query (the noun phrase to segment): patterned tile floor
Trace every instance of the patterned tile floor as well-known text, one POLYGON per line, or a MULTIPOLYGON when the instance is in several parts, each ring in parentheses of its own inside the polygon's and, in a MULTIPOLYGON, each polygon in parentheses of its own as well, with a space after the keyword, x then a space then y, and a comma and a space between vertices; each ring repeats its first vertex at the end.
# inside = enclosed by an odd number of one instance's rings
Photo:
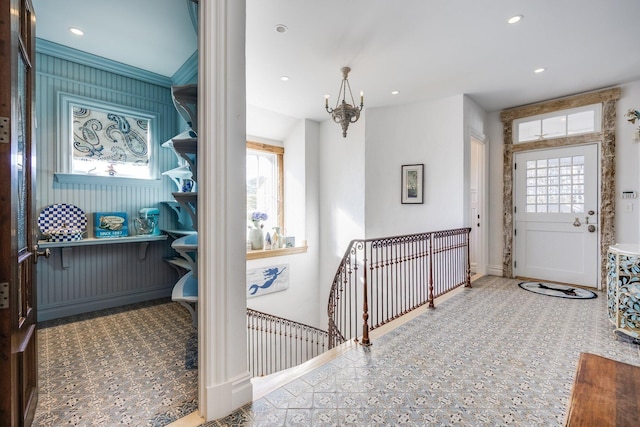
POLYGON ((39 325, 38 336, 39 366, 39 399, 33 426, 113 426, 117 425, 162 426, 197 409, 194 399, 197 394, 197 370, 185 369, 186 342, 193 332, 190 314, 178 304, 167 299, 138 304, 45 322, 39 325))
MULTIPOLYGON (((571 300, 539 295, 520 289, 517 281, 491 276, 476 280, 473 289, 467 289, 396 329, 375 340, 371 348, 356 347, 220 420, 206 423, 202 426, 385 426, 389 425, 496 426, 562 426, 580 352, 590 352, 640 366, 640 346, 623 337, 615 341, 606 314, 606 302, 603 293, 593 300, 571 300)), ((192 331, 189 313, 175 303, 155 302, 128 307, 48 322, 39 329, 40 371, 40 398, 34 426, 109 426, 116 425, 163 426, 196 409, 197 370, 185 370, 185 345, 192 331)))
POLYGON ((606 299, 602 293, 594 300, 573 300, 540 295, 518 288, 519 281, 489 276, 475 281, 473 289, 467 289, 400 327, 375 340, 371 348, 358 347, 249 404, 225 418, 207 423, 202 426, 382 426, 397 425, 420 426, 561 426, 563 422, 580 352, 590 352, 640 366, 640 347, 627 338, 614 339, 613 329, 606 316, 606 299))

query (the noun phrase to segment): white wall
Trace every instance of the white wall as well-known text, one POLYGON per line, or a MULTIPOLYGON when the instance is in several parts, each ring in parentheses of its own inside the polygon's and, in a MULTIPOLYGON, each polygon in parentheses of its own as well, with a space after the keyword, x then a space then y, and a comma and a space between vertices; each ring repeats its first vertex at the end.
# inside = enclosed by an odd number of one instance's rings
MULTIPOLYGON (((621 97, 617 102, 616 137, 616 216, 615 223, 617 243, 640 243, 640 207, 638 199, 621 199, 621 191, 635 191, 640 194, 640 169, 638 165, 640 160, 639 143, 633 141, 633 131, 639 127, 628 122, 625 115, 629 108, 640 109, 640 81, 636 81, 621 86, 621 97), (626 211, 627 204, 631 206, 631 212, 626 211)), ((488 128, 487 133, 490 140, 490 172, 489 183, 490 219, 489 260, 490 274, 501 274, 502 264, 503 233, 502 224, 503 205, 502 198, 503 145, 502 125, 499 112, 495 112, 488 115, 488 128)))
POLYGON ((318 149, 319 167, 319 193, 320 241, 319 304, 324 307, 324 314, 326 320, 326 307, 331 284, 338 265, 351 240, 364 238, 365 210, 365 129, 368 122, 368 112, 362 114, 357 122, 349 126, 347 137, 343 138, 340 126, 330 120, 322 122, 320 126, 318 149))
POLYGON ((468 159, 465 164, 465 151, 468 145, 464 140, 463 111, 463 95, 448 98, 400 106, 368 109, 366 127, 366 237, 371 238, 407 234, 461 227, 468 222, 465 207, 468 203, 465 187, 465 175, 468 183, 468 159), (401 204, 401 165, 406 164, 417 164, 424 163, 424 205, 401 204))
POLYGON ((640 197, 640 152, 639 143, 633 140, 633 132, 638 129, 640 123, 632 124, 628 122, 625 115, 629 109, 640 110, 640 80, 621 86, 621 97, 617 103, 616 136, 616 222, 616 243, 640 243, 640 206, 639 199, 622 199, 621 191, 635 191, 640 197), (627 204, 631 206, 632 212, 627 212, 627 204))
POLYGON ((298 120, 288 136, 282 141, 276 141, 254 136, 247 137, 251 140, 284 147, 285 201, 284 214, 286 235, 295 236, 298 247, 307 240, 308 248, 307 253, 257 259, 247 261, 247 269, 266 267, 272 265, 289 264, 289 287, 286 291, 277 292, 247 299, 247 304, 249 308, 321 328, 326 330, 326 306, 318 303, 318 278, 319 258, 317 190, 318 185, 317 170, 318 158, 317 154, 318 124, 309 120, 298 120))

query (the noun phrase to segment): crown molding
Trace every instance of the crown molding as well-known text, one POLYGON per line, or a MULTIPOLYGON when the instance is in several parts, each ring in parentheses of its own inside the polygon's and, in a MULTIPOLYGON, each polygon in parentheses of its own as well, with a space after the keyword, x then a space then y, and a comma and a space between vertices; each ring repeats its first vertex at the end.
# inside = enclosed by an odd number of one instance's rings
POLYGON ((190 83, 194 81, 197 82, 198 68, 198 51, 196 50, 174 74, 171 79, 172 83, 176 85, 182 85, 190 83))
MULTIPOLYGON (((60 58, 99 69, 120 75, 165 87, 171 87, 173 79, 135 67, 94 55, 75 49, 39 38, 36 38, 36 52, 60 58)), ((179 70, 183 70, 184 64, 179 70)), ((192 61, 190 58, 187 62, 192 61)))

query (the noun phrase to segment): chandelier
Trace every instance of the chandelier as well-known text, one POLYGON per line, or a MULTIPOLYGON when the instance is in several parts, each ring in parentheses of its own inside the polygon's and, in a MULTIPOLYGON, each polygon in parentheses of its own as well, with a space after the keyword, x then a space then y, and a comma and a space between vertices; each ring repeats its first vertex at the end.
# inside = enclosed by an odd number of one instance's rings
POLYGON ((350 123, 354 123, 358 120, 363 107, 363 92, 360 93, 360 105, 358 108, 356 105, 353 97, 348 79, 348 73, 352 70, 348 67, 341 68, 343 78, 340 87, 335 108, 330 108, 328 102, 329 95, 325 95, 325 108, 335 122, 341 125, 343 133, 343 137, 347 137, 347 130, 350 123), (347 89, 351 100, 351 104, 347 103, 346 98, 347 89), (343 98, 340 100, 340 95, 343 98))

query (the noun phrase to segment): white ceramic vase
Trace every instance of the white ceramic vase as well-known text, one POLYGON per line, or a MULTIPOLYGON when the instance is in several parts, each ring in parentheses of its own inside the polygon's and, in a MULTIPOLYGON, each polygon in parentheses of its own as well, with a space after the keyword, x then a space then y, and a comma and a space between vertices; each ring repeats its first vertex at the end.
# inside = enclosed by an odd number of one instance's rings
POLYGON ((254 228, 250 229, 249 234, 249 239, 251 243, 251 250, 262 250, 264 247, 264 234, 262 229, 260 226, 259 221, 253 221, 254 225, 254 228))

